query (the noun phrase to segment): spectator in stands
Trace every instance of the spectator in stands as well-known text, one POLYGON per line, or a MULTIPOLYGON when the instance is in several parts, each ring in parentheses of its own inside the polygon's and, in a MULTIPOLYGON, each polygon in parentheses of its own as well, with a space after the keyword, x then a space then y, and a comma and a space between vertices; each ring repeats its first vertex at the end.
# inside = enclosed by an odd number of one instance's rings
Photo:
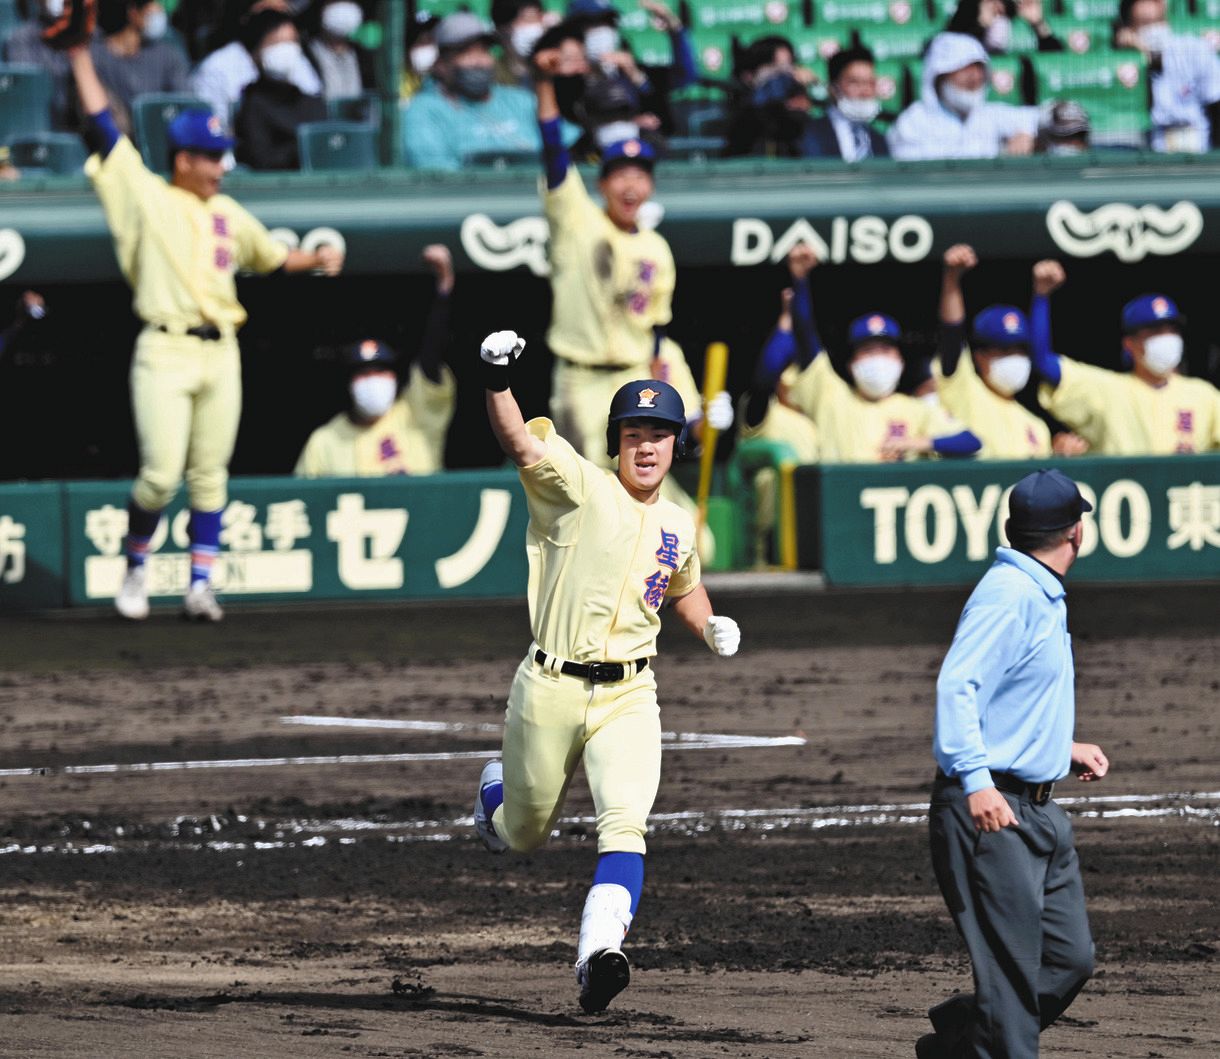
POLYGON ((51 128, 60 131, 75 131, 77 125, 75 92, 66 52, 51 49, 42 40, 41 33, 45 27, 56 21, 63 6, 57 0, 38 0, 35 5, 36 17, 28 18, 15 29, 3 43, 3 55, 6 62, 40 66, 50 73, 52 81, 51 112, 51 128))
POLYGON ((1127 303, 1122 309, 1123 357, 1132 370, 1119 373, 1055 354, 1051 334, 1049 296, 1065 282, 1065 273, 1059 262, 1041 262, 1031 312, 1031 349, 1034 372, 1042 381, 1038 396, 1042 407, 1082 436, 1097 455, 1133 456, 1220 451, 1220 390, 1205 380, 1185 377, 1179 371, 1183 356, 1185 319, 1174 302, 1163 294, 1145 294, 1127 303))
POLYGON ((419 11, 407 24, 405 41, 406 59, 400 85, 400 99, 405 101, 413 97, 423 86, 426 78, 431 72, 439 53, 435 40, 435 31, 440 22, 440 18, 429 12, 419 11))
POLYGON ((9 147, 5 146, 0 146, 0 182, 17 182, 21 177, 21 170, 13 163, 9 147))
POLYGON ((435 30, 439 56, 425 85, 410 102, 403 119, 403 144, 407 163, 415 168, 457 171, 472 156, 504 152, 510 155, 538 150, 540 144, 530 94, 516 87, 495 84, 495 63, 491 50, 496 40, 489 23, 466 11, 447 15, 435 30))
POLYGON ((814 81, 813 72, 797 65, 795 51, 790 41, 780 36, 769 36, 753 42, 737 55, 734 73, 735 98, 731 104, 725 151, 727 156, 760 155, 784 157, 800 157, 801 140, 806 128, 811 104, 806 87, 814 81))
POLYGON ((398 355, 381 341, 366 339, 344 351, 349 374, 349 407, 312 433, 298 459, 294 474, 304 477, 424 475, 443 471, 445 437, 455 407, 456 382, 444 359, 449 337, 449 308, 455 277, 449 248, 439 244, 426 247, 422 256, 436 276, 436 291, 418 356, 407 372, 405 385, 400 386, 396 370, 398 355))
POLYGON ((1063 41, 1056 37, 1044 17, 1042 0, 961 0, 946 28, 946 32, 969 35, 977 39, 991 56, 1007 54, 1011 50, 1012 21, 1014 14, 1029 24, 1037 39, 1037 47, 1039 52, 1052 52, 1066 50, 1063 41))
POLYGON ((1002 155, 1029 155, 1033 150, 1038 124, 1038 109, 986 101, 988 55, 982 44, 972 36, 943 32, 934 39, 924 58, 921 98, 903 111, 889 133, 890 152, 896 158, 904 160, 955 158, 990 158, 1002 155))
POLYGON ((642 6, 669 35, 674 57, 670 67, 643 66, 638 62, 618 31, 619 13, 610 0, 569 0, 566 19, 582 30, 588 67, 580 97, 574 101, 574 114, 587 135, 578 147, 595 153, 610 144, 641 136, 656 144, 673 128, 668 99, 670 93, 696 81, 697 70, 689 37, 679 18, 658 0, 640 0, 642 6))
POLYGON ((500 53, 496 61, 496 83, 530 89, 532 85, 529 59, 547 27, 540 0, 492 0, 491 17, 500 45, 500 53))
POLYGON ((1068 156, 1081 155, 1089 149, 1091 127, 1088 114, 1080 104, 1070 100, 1050 102, 1042 107, 1036 150, 1040 153, 1056 156, 1068 156))
POLYGON ((185 92, 188 85, 189 62, 185 52, 177 41, 167 37, 168 17, 162 4, 156 0, 101 0, 98 9, 98 27, 102 35, 92 46, 94 64, 111 100, 112 112, 120 128, 130 131, 134 100, 138 95, 157 92, 185 92))
POLYGON ((1153 126, 1151 145, 1156 151, 1199 153, 1220 147, 1220 58, 1203 38, 1174 34, 1167 20, 1166 0, 1122 0, 1120 7, 1120 25, 1115 41, 1118 46, 1138 49, 1147 57, 1151 79, 1152 106, 1151 116, 1153 126))
POLYGON ((255 170, 290 170, 299 168, 300 160, 297 130, 301 124, 326 120, 328 116, 326 104, 320 94, 305 94, 293 78, 303 64, 308 65, 293 21, 287 15, 263 11, 250 22, 263 31, 253 46, 260 77, 244 88, 234 122, 237 161, 255 170))
POLYGON ((872 124, 880 111, 874 55, 866 47, 855 47, 839 51, 829 61, 830 100, 824 116, 808 121, 800 141, 800 153, 802 157, 823 158, 839 158, 848 162, 855 162, 874 157, 886 157, 890 153, 885 138, 872 124))
MULTIPOLYGON (((192 75, 190 85, 192 93, 205 102, 227 123, 241 98, 244 88, 259 78, 261 71, 255 57, 260 43, 270 29, 292 18, 285 6, 286 0, 259 0, 239 26, 239 36, 205 58, 192 75)), ((307 96, 320 96, 323 88, 319 75, 302 51, 286 79, 307 96)))
POLYGON ((900 461, 934 453, 946 457, 969 457, 980 450, 980 439, 952 419, 937 405, 896 392, 905 365, 900 348, 901 330, 896 320, 881 312, 870 312, 849 324, 848 383, 833 366, 818 337, 808 276, 817 263, 816 252, 802 243, 789 256, 793 282, 793 327, 791 337, 765 350, 747 405, 747 420, 754 420, 767 405, 770 389, 783 385, 785 402, 811 419, 817 427, 821 461, 844 463, 900 461))
POLYGON ((307 53, 322 80, 324 97, 328 100, 354 97, 374 87, 373 54, 353 40, 364 20, 363 9, 355 0, 325 0, 316 11, 316 32, 306 44, 307 53))

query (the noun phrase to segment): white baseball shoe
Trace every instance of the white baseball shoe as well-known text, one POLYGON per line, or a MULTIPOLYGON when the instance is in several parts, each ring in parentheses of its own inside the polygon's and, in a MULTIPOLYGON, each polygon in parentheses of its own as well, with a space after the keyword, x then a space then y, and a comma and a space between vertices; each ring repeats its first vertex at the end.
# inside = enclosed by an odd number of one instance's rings
POLYGON ((142 621, 148 617, 150 611, 146 579, 147 571, 144 565, 128 567, 114 603, 116 611, 124 618, 133 621, 142 621))
POLYGON ((587 1015, 605 1011, 611 1001, 630 983, 630 967, 626 957, 619 949, 603 949, 591 955, 585 963, 577 968, 577 978, 580 989, 579 1002, 582 1009, 587 1015))
POLYGON ((503 771, 502 762, 498 759, 493 759, 486 764, 482 770, 474 804, 473 816, 475 830, 483 844, 489 851, 499 854, 505 852, 509 846, 496 832, 483 803, 483 791, 490 784, 503 783, 503 771))
POLYGON ((205 622, 220 622, 224 616, 224 612, 217 600, 211 583, 198 581, 191 585, 184 599, 182 616, 189 620, 205 622))

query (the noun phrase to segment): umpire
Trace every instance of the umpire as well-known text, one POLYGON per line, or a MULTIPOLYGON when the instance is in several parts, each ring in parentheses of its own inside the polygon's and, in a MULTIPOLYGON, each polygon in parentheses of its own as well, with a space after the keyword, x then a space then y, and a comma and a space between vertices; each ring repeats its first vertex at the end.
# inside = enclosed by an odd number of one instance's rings
POLYGON ((1094 953, 1069 817, 1052 799, 1054 783, 1073 771, 1084 782, 1103 778, 1109 765, 1099 746, 1074 742, 1074 674, 1063 579, 1080 550, 1083 513, 1092 509, 1073 482, 1057 470, 1041 470, 1024 477, 1012 490, 1006 532, 1013 546, 1003 547, 967 602, 938 679, 934 750, 939 767, 932 793, 929 839, 938 884, 972 960, 975 993, 951 998, 928 1012, 936 1032, 921 1037, 915 1050, 920 1059, 979 1057, 1030 1059, 1039 1055, 1039 1034, 1065 1011, 1092 973, 1094 953))

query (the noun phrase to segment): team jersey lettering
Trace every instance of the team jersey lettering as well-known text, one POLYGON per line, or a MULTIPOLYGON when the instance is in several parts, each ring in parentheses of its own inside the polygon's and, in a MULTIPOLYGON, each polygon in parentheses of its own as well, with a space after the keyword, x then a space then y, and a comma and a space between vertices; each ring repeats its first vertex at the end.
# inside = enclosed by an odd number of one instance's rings
POLYGON ((224 246, 217 246, 215 249, 214 259, 215 267, 220 270, 225 271, 230 271, 232 264, 232 256, 228 248, 224 246))
POLYGON ((218 237, 223 238, 228 238, 229 236, 227 221, 224 215, 220 214, 212 214, 213 228, 213 234, 218 237))
POLYGON ((672 571, 676 571, 678 566, 678 557, 679 538, 677 534, 661 529, 661 545, 654 554, 660 565, 667 567, 672 571))
POLYGON ((670 574, 660 569, 645 579, 646 589, 644 595, 644 601, 647 606, 654 610, 658 609, 663 601, 670 582, 670 574))
POLYGON ((1177 432, 1182 433, 1189 434, 1193 433, 1194 428, 1193 421, 1193 410, 1187 409, 1180 409, 1177 413, 1177 432))
POLYGON ((887 431, 887 438, 902 438, 907 436, 908 426, 906 422, 901 420, 892 420, 888 422, 887 431))

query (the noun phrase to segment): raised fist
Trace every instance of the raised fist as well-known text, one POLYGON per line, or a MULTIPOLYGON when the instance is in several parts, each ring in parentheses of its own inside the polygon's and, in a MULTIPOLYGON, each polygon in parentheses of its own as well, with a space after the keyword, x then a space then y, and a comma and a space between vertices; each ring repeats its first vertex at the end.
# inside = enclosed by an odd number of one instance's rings
POLYGON ((1045 296, 1049 295, 1059 288, 1066 280, 1066 274, 1064 268, 1057 260, 1047 259, 1036 263, 1033 268, 1033 286, 1035 294, 1045 296))
POLYGON ((816 253, 812 247, 805 243, 799 243, 793 247, 788 256, 788 264, 789 270, 794 279, 798 281, 805 278, 818 263, 818 259, 816 253))
POLYGON ((484 339, 480 351, 481 358, 488 363, 500 367, 506 367, 520 355, 525 345, 525 340, 519 337, 514 331, 508 330, 491 333, 484 339))
POLYGON ((736 653, 739 647, 741 636, 738 624, 729 617, 712 615, 708 618, 703 633, 705 641, 714 653, 722 657, 730 657, 736 653))
POLYGON ((452 292, 455 280, 452 255, 448 247, 443 244, 438 243, 426 246, 421 255, 424 262, 432 271, 436 277, 438 290, 444 293, 452 292))
POLYGON ((962 272, 968 271, 974 268, 978 262, 976 253, 969 244, 962 243, 953 245, 946 250, 943 257, 943 262, 946 269, 962 272))

